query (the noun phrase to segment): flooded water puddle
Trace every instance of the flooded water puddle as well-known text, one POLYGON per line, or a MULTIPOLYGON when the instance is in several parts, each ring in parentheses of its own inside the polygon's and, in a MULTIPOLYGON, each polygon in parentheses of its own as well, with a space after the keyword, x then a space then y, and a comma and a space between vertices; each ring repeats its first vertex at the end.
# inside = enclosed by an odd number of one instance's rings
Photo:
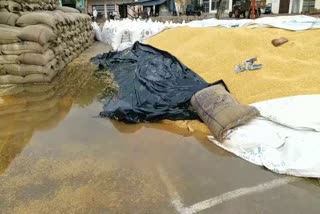
MULTIPOLYGON (((238 188, 252 186, 278 178, 279 176, 243 161, 225 152, 208 142, 205 136, 179 128, 169 123, 128 125, 97 117, 103 106, 97 97, 106 88, 106 80, 95 78, 92 74, 92 69, 80 63, 101 51, 105 51, 105 47, 97 44, 71 64, 51 85, 27 86, 13 89, 8 88, 5 95, 1 96, 0 119, 0 213, 79 213, 83 214, 94 213, 102 214, 117 213, 182 213, 173 206, 172 191, 177 192, 185 207, 238 188)), ((285 213, 297 213, 297 210, 308 210, 308 213, 319 213, 320 209, 319 203, 320 193, 313 181, 303 180, 266 193, 267 197, 262 194, 244 197, 217 207, 218 213, 230 213, 230 207, 236 206, 239 213, 256 213, 253 207, 257 206, 266 213, 274 213, 274 205, 285 213), (276 198, 281 194, 281 202, 276 198)), ((212 209, 201 210, 201 213, 212 213, 212 209)))

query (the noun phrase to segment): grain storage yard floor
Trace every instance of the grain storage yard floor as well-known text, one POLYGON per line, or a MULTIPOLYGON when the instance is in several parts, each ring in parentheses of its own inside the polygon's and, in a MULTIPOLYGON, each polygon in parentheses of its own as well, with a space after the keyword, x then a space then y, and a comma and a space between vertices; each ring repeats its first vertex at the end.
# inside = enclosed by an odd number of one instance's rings
POLYGON ((89 58, 110 49, 101 43, 96 43, 65 69, 59 78, 65 81, 54 81, 53 89, 40 88, 43 92, 30 89, 24 92, 23 100, 19 95, 1 96, 0 165, 0 213, 30 214, 47 213, 108 214, 119 213, 149 214, 192 213, 241 213, 245 214, 264 213, 303 213, 316 214, 320 213, 320 187, 317 179, 299 179, 277 175, 240 159, 218 148, 206 140, 206 136, 196 132, 192 133, 171 123, 128 125, 96 117, 103 106, 96 98, 106 84, 90 78, 93 67, 87 64, 89 58), (45 99, 44 95, 50 97, 45 99))

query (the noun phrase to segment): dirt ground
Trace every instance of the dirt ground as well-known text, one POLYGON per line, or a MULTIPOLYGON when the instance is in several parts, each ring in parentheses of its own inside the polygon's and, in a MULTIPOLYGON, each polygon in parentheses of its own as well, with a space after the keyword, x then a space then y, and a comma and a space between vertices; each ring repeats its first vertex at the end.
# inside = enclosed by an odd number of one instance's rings
POLYGON ((220 149, 208 141, 202 133, 191 133, 170 123, 127 125, 97 117, 102 108, 102 104, 97 97, 110 82, 93 78, 92 73, 95 67, 88 63, 89 59, 99 53, 108 51, 109 47, 100 43, 96 43, 69 65, 51 85, 27 86, 8 92, 1 97, 0 116, 0 213, 9 214, 51 213, 90 214, 120 214, 133 213, 138 214, 201 213, 244 214, 263 213, 267 214, 282 213, 294 214, 299 213, 320 214, 320 186, 318 180, 296 178, 278 175, 240 159, 220 149))

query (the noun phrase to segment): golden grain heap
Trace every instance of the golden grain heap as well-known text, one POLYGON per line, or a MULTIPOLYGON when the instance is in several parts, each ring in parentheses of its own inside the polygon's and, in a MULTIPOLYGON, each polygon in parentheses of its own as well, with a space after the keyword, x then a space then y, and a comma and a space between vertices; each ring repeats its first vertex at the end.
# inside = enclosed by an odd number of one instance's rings
MULTIPOLYGON (((254 29, 242 28, 227 29, 225 28, 192 28, 185 27, 168 30, 149 39, 147 43, 160 49, 168 51, 208 82, 213 82, 220 79, 224 80, 231 92, 238 101, 244 104, 248 104, 275 98, 295 95, 320 93, 320 30, 310 30, 297 32, 271 28, 258 28, 254 29), (263 64, 263 68, 255 71, 246 71, 242 73, 235 73, 234 66, 252 57, 258 57, 258 63, 263 64), (274 38, 285 37, 290 41, 279 47, 274 47, 271 42, 274 38)), ((207 129, 198 122, 193 121, 187 126, 209 133, 207 129)))

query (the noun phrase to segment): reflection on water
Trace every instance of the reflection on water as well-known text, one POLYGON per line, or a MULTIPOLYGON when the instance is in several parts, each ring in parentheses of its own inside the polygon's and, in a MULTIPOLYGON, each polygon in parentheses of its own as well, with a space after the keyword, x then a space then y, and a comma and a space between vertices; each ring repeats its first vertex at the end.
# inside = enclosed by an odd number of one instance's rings
POLYGON ((73 104, 84 107, 92 103, 103 90, 112 87, 110 79, 98 79, 93 74, 95 66, 89 63, 88 58, 84 55, 85 60, 78 59, 65 68, 63 72, 49 84, 34 85, 30 84, 15 86, 2 86, 0 90, 1 97, 0 98, 0 174, 7 168, 10 163, 21 151, 30 140, 34 132, 38 130, 48 130, 56 127, 63 120, 70 110, 73 104))

